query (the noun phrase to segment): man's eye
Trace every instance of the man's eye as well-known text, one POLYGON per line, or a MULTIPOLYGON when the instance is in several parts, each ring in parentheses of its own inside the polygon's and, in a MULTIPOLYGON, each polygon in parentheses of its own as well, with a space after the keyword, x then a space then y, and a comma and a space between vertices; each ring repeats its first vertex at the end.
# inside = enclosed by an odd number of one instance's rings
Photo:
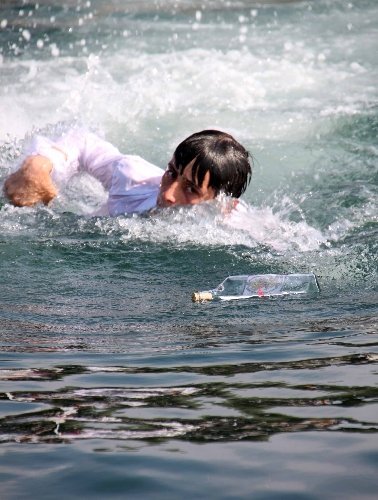
POLYGON ((185 191, 191 194, 198 194, 198 190, 197 189, 193 184, 189 183, 187 183, 185 187, 185 191))
POLYGON ((171 167, 170 167, 165 171, 166 176, 172 179, 176 179, 178 175, 177 171, 171 167))

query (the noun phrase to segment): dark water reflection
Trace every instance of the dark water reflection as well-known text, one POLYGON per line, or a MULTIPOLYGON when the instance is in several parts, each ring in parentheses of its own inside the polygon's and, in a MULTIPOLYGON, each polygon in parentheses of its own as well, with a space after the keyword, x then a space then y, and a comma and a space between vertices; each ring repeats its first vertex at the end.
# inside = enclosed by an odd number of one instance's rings
POLYGON ((378 429, 376 418, 371 418, 377 403, 377 389, 370 383, 378 358, 374 351, 377 339, 366 332, 366 321, 364 334, 344 325, 344 331, 334 331, 330 326, 306 331, 301 333, 291 333, 290 340, 282 331, 268 338, 263 329, 252 334, 240 331, 232 335, 228 329, 200 328, 189 331, 179 327, 161 335, 157 333, 147 347, 145 343, 152 332, 131 332, 127 335, 113 335, 107 339, 104 330, 97 336, 87 329, 81 338, 61 332, 65 339, 63 345, 52 332, 40 335, 38 328, 23 338, 23 346, 15 334, 2 337, 2 351, 8 353, 8 361, 0 371, 0 379, 6 389, 0 395, 3 404, 0 431, 2 441, 41 442, 68 442, 79 439, 113 439, 118 440, 178 437, 195 441, 263 439, 279 432, 319 430, 371 432, 378 429), (45 362, 43 353, 52 353, 45 362), (345 384, 344 380, 354 381, 355 385, 345 384), (44 406, 35 412, 35 404, 44 406), (306 418, 299 416, 306 408, 306 418), (67 358, 77 361, 73 365, 67 358), (301 409, 298 415, 293 409, 301 409))

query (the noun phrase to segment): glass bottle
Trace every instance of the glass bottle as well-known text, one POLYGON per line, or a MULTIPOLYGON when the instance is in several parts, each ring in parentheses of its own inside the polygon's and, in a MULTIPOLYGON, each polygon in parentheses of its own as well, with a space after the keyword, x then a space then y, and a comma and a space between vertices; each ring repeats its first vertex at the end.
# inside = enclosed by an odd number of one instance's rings
POLYGON ((285 275, 275 274, 245 275, 229 276, 216 288, 211 290, 194 292, 192 295, 193 302, 197 302, 217 299, 224 300, 229 300, 256 297, 267 297, 319 293, 320 289, 317 277, 312 273, 307 274, 289 274, 285 275))

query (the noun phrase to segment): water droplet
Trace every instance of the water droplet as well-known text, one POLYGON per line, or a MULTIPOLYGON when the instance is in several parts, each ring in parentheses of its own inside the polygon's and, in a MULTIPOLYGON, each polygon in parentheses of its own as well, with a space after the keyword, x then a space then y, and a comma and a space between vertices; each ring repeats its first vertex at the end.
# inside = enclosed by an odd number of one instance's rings
POLYGON ((60 53, 59 49, 56 45, 55 43, 54 43, 50 45, 51 55, 54 57, 58 57, 60 53))
POLYGON ((31 37, 31 35, 29 31, 25 29, 25 30, 22 31, 22 35, 23 37, 26 41, 30 41, 31 37))

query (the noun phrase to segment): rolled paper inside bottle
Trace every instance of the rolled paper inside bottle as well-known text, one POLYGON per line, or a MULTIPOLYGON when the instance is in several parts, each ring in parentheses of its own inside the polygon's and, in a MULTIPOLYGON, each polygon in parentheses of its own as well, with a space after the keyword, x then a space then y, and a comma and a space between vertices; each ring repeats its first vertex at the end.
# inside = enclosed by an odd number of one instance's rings
POLYGON ((207 291, 204 291, 200 292, 194 292, 192 295, 192 301, 195 302, 211 300, 213 299, 213 295, 211 292, 207 291))

